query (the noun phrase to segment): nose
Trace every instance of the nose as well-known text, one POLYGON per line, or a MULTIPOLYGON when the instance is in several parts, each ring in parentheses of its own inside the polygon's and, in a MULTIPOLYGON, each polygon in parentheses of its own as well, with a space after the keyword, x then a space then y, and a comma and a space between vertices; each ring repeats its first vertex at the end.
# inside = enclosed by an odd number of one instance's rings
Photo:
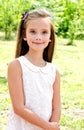
POLYGON ((42 38, 41 34, 37 34, 36 36, 36 40, 42 40, 42 38))

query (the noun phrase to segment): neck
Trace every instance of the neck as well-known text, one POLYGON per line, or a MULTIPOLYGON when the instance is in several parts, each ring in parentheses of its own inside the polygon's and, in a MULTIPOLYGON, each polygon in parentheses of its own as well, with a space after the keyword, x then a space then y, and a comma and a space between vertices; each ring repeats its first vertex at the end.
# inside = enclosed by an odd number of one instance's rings
POLYGON ((31 52, 33 53, 29 52, 24 56, 29 60, 29 61, 35 65, 40 66, 45 66, 46 63, 45 62, 43 58, 43 53, 42 52, 38 53, 40 52, 31 52))

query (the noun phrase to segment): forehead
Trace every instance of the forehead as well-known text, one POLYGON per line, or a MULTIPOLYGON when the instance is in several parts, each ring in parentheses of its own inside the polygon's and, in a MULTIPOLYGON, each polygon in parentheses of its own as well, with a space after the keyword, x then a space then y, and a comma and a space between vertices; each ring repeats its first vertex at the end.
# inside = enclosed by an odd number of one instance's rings
POLYGON ((28 28, 37 28, 42 29, 40 28, 46 29, 50 29, 51 25, 49 19, 47 18, 35 18, 37 19, 30 20, 27 25, 28 28))

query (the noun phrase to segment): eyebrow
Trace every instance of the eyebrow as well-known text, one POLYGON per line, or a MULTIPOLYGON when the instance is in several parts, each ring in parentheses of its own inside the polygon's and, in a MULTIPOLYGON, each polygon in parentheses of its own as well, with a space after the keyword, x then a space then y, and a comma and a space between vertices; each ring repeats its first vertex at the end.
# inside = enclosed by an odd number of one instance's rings
MULTIPOLYGON (((40 29, 43 31, 48 31, 48 29, 42 28, 44 29, 40 29)), ((38 30, 35 28, 30 28, 30 30, 38 30)))

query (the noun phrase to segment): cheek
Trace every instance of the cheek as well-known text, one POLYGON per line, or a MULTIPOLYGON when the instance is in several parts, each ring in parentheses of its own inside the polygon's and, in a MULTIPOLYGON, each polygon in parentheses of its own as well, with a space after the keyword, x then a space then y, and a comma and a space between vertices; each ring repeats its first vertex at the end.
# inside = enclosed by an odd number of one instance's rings
POLYGON ((34 39, 34 38, 30 33, 26 35, 27 40, 29 41, 34 39))
POLYGON ((46 42, 49 42, 50 38, 50 36, 45 36, 44 39, 46 42))
POLYGON ((46 39, 44 40, 49 41, 50 39, 50 37, 51 33, 49 33, 43 37, 46 39))
POLYGON ((30 38, 31 36, 30 32, 29 34, 28 32, 26 35, 27 38, 30 38))

